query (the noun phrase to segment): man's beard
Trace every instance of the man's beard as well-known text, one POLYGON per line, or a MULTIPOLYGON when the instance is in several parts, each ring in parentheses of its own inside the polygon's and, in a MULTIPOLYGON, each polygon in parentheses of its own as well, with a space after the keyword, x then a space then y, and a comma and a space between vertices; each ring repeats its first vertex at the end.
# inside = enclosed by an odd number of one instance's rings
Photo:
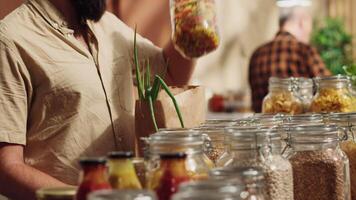
POLYGON ((81 22, 85 22, 87 20, 91 20, 95 22, 99 21, 105 12, 106 8, 106 0, 72 0, 74 6, 78 16, 79 17, 81 22))

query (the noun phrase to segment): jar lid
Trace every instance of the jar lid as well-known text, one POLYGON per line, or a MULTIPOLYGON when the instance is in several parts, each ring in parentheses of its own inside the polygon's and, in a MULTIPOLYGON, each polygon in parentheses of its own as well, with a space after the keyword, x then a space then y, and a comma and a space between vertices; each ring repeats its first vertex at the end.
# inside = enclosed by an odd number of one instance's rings
POLYGON ((229 134, 227 140, 231 147, 235 149, 256 149, 264 145, 276 146, 280 146, 281 144, 281 140, 282 136, 279 129, 275 128, 264 128, 248 129, 242 130, 244 129, 228 128, 230 129, 226 129, 227 133, 229 134))
POLYGON ((116 151, 118 152, 112 152, 108 153, 108 158, 111 159, 129 159, 134 157, 134 153, 132 152, 116 151))
POLYGON ((38 199, 56 199, 60 200, 73 199, 76 193, 76 187, 54 187, 52 188, 43 188, 39 190, 36 191, 36 195, 38 199))
POLYGON ((209 180, 199 181, 194 181, 182 183, 179 187, 179 192, 198 192, 198 191, 202 192, 206 191, 208 192, 213 191, 221 193, 230 193, 235 194, 240 193, 244 190, 244 186, 243 183, 238 181, 238 179, 229 179, 221 180, 223 179, 218 180, 214 179, 207 179, 209 180))
POLYGON ((106 158, 102 157, 82 157, 84 158, 80 158, 79 162, 81 166, 96 165, 102 165, 106 164, 107 161, 106 158))
POLYGON ((173 159, 183 159, 187 158, 187 154, 182 152, 178 152, 174 153, 160 153, 159 155, 160 159, 168 160, 173 159))
POLYGON ((183 130, 169 131, 165 130, 156 133, 150 136, 146 141, 150 144, 148 145, 163 144, 171 144, 178 145, 176 144, 187 145, 202 145, 204 142, 204 136, 199 131, 193 130, 183 130))
POLYGON ((213 191, 208 191, 200 192, 202 191, 199 191, 195 192, 179 192, 174 195, 173 194, 172 200, 203 200, 201 199, 208 200, 240 200, 242 199, 239 194, 221 193, 213 191))
POLYGON ((356 120, 356 112, 353 112, 349 113, 332 113, 329 115, 329 119, 332 121, 336 121, 337 123, 337 121, 344 122, 351 121, 356 120))
POLYGON ((157 198, 155 194, 153 192, 145 190, 120 190, 122 191, 116 190, 102 190, 91 193, 88 197, 88 200, 96 200, 98 199, 103 200, 120 199, 124 200, 128 199, 143 200, 156 200, 157 198))
POLYGON ((224 180, 230 178, 236 177, 242 180, 253 180, 257 182, 260 182, 264 180, 264 178, 263 169, 259 167, 229 167, 227 168, 218 168, 211 170, 209 174, 211 176, 210 177, 224 180))
POLYGON ((340 136, 340 129, 337 125, 333 124, 327 125, 319 124, 321 125, 303 125, 292 127, 290 127, 289 131, 291 143, 307 144, 320 143, 329 143, 337 141, 339 141, 341 137, 340 136))

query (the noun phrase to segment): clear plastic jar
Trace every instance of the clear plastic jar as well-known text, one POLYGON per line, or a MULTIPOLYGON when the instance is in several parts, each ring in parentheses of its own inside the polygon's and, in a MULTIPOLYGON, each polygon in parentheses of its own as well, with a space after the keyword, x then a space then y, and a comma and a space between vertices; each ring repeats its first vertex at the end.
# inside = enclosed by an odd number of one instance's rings
POLYGON ((205 141, 205 146, 204 151, 208 158, 215 164, 216 164, 217 160, 224 154, 226 150, 225 139, 225 127, 221 126, 209 126, 211 127, 206 127, 196 128, 195 130, 199 131, 201 133, 206 136, 205 141))
POLYGON ((214 165, 212 162, 204 153, 205 138, 204 135, 197 131, 181 129, 178 129, 173 131, 165 130, 152 135, 147 139, 148 149, 146 156, 146 166, 147 174, 152 174, 152 172, 156 170, 159 165, 160 159, 160 154, 173 153, 183 153, 187 155, 186 161, 186 168, 189 172, 191 177, 196 180, 203 179, 207 179, 209 171, 214 165))
POLYGON ((82 171, 80 175, 80 182, 76 195, 76 200, 87 200, 88 196, 91 192, 102 190, 111 189, 111 186, 108 180, 108 177, 106 163, 106 159, 102 158, 83 158, 80 160, 80 164, 82 168, 82 171))
POLYGON ((351 82, 348 76, 337 76, 321 78, 316 78, 315 81, 318 89, 316 94, 313 99, 310 110, 316 113, 339 113, 356 112, 356 99, 351 90, 351 82))
POLYGON ((176 49, 182 53, 186 57, 191 58, 195 58, 200 57, 215 50, 218 46, 220 41, 217 24, 216 9, 215 0, 170 0, 171 14, 172 21, 173 39, 176 49))
POLYGON ((264 113, 275 114, 280 113, 296 115, 294 114, 300 114, 304 112, 304 107, 301 99, 298 94, 294 83, 294 79, 282 79, 273 77, 269 79, 269 91, 268 95, 264 98, 262 106, 262 112, 264 113))
POLYGON ((321 125, 304 125, 306 126, 295 127, 290 130, 290 145, 292 149, 288 156, 293 168, 294 192, 294 200, 313 200, 317 199, 322 200, 350 200, 350 188, 349 165, 348 158, 340 148, 339 143, 340 132, 338 127, 334 125, 325 126, 321 125))
POLYGON ((108 160, 109 172, 109 181, 113 189, 122 189, 120 190, 127 189, 142 189, 142 186, 137 175, 137 173, 134 165, 132 161, 133 159, 134 154, 131 152, 111 152, 108 156, 109 162, 108 160))
POLYGON ((179 193, 173 196, 172 200, 242 200, 242 198, 236 195, 225 193, 217 193, 213 191, 205 191, 203 192, 199 191, 195 191, 197 192, 193 192, 187 193, 188 192, 183 193, 179 193))
POLYGON ((264 196, 264 176, 262 168, 255 168, 245 167, 243 168, 225 168, 215 169, 210 172, 210 176, 212 179, 224 181, 229 180, 234 180, 236 183, 237 181, 236 185, 241 185, 243 186, 243 190, 240 195, 244 200, 267 200, 264 196))
POLYGON ((242 129, 231 129, 226 130, 230 133, 229 137, 231 152, 230 150, 231 155, 224 158, 226 160, 219 160, 218 163, 221 167, 261 167, 265 176, 265 195, 267 199, 293 199, 293 182, 292 167, 288 160, 281 156, 281 150, 282 146, 281 141, 281 137, 278 129, 274 128, 270 129, 243 130, 242 129))
POLYGON ((356 113, 339 113, 337 114, 331 114, 329 117, 329 123, 334 123, 338 125, 344 129, 348 134, 348 136, 346 140, 341 142, 340 145, 341 149, 345 152, 349 159, 350 164, 350 168, 351 190, 351 199, 356 200, 356 137, 356 113))
POLYGON ((105 191, 100 191, 90 194, 88 200, 157 200, 156 196, 153 192, 144 190, 127 190, 121 191, 115 190, 109 191, 111 190, 103 190, 105 191))

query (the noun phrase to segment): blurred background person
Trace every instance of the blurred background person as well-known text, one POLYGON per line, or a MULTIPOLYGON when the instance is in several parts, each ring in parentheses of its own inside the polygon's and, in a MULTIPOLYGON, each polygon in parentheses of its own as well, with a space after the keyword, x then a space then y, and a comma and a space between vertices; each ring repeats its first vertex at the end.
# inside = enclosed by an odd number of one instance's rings
POLYGON ((282 78, 295 77, 307 77, 326 76, 331 74, 324 64, 317 50, 309 44, 312 32, 313 22, 310 6, 302 6, 298 4, 287 7, 280 7, 279 24, 279 31, 272 41, 258 48, 252 55, 249 66, 249 79, 252 95, 253 110, 256 112, 261 112, 263 98, 268 94, 268 81, 270 77, 278 77, 282 78))

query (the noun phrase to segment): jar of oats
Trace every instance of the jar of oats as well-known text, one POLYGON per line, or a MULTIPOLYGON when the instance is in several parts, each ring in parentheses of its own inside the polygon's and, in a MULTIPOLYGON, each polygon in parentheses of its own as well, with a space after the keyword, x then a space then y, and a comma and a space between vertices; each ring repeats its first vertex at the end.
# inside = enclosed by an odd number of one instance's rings
POLYGON ((331 114, 329 117, 329 123, 334 123, 338 125, 344 129, 347 133, 347 139, 346 137, 344 141, 342 141, 340 145, 342 150, 345 152, 349 159, 350 165, 351 190, 351 199, 356 200, 356 137, 356 113, 338 113, 336 114, 331 114))
POLYGON ((291 78, 285 79, 277 78, 273 77, 269 79, 269 91, 268 95, 264 98, 262 106, 262 112, 272 114, 282 113, 289 114, 300 114, 304 112, 304 106, 300 97, 297 92, 297 88, 295 85, 295 80, 291 78))
POLYGON ((317 88, 317 92, 313 99, 310 110, 311 112, 320 113, 339 113, 356 112, 356 97, 353 93, 351 87, 351 82, 349 77, 345 76, 338 75, 338 76, 327 77, 321 78, 316 78, 315 81, 317 88))
POLYGON ((350 200, 350 186, 349 165, 349 161, 346 155, 340 148, 339 143, 341 135, 339 127, 335 125, 303 125, 298 127, 290 127, 290 133, 289 142, 291 150, 287 156, 292 165, 293 170, 294 190, 294 200, 350 200))
POLYGON ((256 167, 261 168, 265 178, 264 196, 268 199, 279 200, 289 200, 293 199, 293 182, 292 167, 289 161, 281 156, 281 150, 282 146, 280 132, 278 128, 254 129, 243 129, 229 128, 227 131, 229 140, 230 155, 218 161, 219 167, 256 167))

